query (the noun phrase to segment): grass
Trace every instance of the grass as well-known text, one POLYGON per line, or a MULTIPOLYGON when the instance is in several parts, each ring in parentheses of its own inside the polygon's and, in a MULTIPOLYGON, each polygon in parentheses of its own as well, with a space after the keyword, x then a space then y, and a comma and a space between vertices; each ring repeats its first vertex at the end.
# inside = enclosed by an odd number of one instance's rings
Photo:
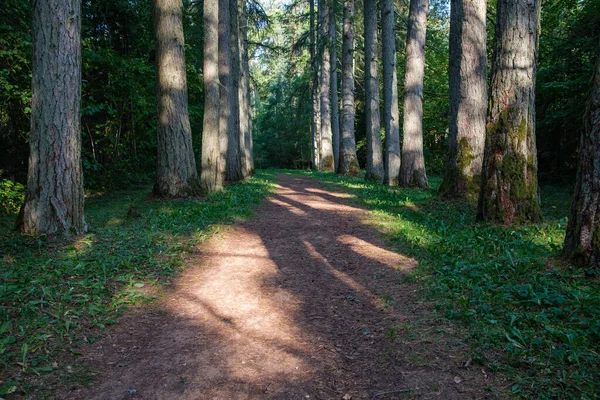
POLYGON ((251 216, 253 210, 270 191, 275 177, 273 173, 263 172, 243 183, 230 186, 222 193, 211 195, 204 199, 163 201, 147 199, 150 189, 135 191, 95 194, 86 199, 86 217, 91 232, 73 242, 51 240, 44 236, 31 236, 10 232, 15 215, 0 216, 0 397, 13 393, 27 396, 49 386, 50 382, 62 379, 86 381, 85 371, 75 371, 63 362, 71 352, 75 352, 75 345, 94 341, 106 326, 112 324, 125 307, 149 301, 154 290, 168 283, 182 265, 183 260, 192 247, 218 231, 220 225, 232 223, 251 216), (140 216, 128 218, 129 207, 136 208, 140 216))
POLYGON ((439 179, 431 178, 432 190, 389 188, 357 178, 347 178, 325 173, 299 172, 305 176, 315 177, 331 188, 351 193, 355 202, 371 211, 372 223, 387 234, 404 253, 418 260, 419 265, 409 280, 421 283, 437 306, 440 316, 457 322, 468 329, 472 360, 508 377, 513 383, 506 389, 516 397, 529 398, 596 398, 600 392, 600 282, 594 274, 569 265, 558 258, 569 213, 571 190, 564 187, 542 187, 542 197, 545 220, 542 224, 511 227, 475 223, 476 205, 472 202, 444 202, 437 199, 435 189, 441 184, 439 179))

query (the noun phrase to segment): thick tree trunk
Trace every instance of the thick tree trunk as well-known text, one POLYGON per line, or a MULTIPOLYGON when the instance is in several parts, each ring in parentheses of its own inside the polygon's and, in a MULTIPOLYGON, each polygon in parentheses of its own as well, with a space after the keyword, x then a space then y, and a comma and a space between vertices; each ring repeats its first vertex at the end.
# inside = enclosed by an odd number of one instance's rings
POLYGON ((81 154, 80 111, 81 83, 81 2, 77 0, 34 0, 33 5, 32 111, 31 119, 30 151, 26 196, 17 227, 24 232, 66 235, 79 235, 87 230, 84 218, 84 195, 81 154))
POLYGON ((228 138, 227 165, 227 172, 226 179, 231 182, 241 181, 244 177, 242 166, 242 156, 241 152, 244 147, 244 139, 241 133, 240 102, 241 71, 242 69, 240 52, 241 46, 239 41, 240 37, 238 13, 238 0, 229 0, 230 20, 230 34, 231 52, 232 90, 230 99, 232 114, 233 126, 229 133, 232 135, 228 138))
POLYGON ((406 49, 406 62, 404 108, 403 135, 402 164, 400 169, 399 184, 403 186, 412 186, 427 188, 428 184, 426 176, 423 149, 423 130, 422 123, 423 105, 423 86, 425 59, 426 24, 429 4, 427 0, 411 0, 410 5, 406 49))
POLYGON ((439 191, 441 196, 449 198, 456 197, 470 197, 477 192, 481 169, 485 139, 487 100, 486 5, 486 0, 451 0, 451 9, 449 68, 450 109, 449 124, 449 156, 443 181, 439 191))
POLYGON ((382 11, 381 22, 382 26, 383 62, 383 83, 384 105, 385 147, 386 150, 384 168, 385 166, 384 183, 391 186, 398 185, 398 177, 401 164, 400 153, 399 130, 399 117, 396 60, 395 29, 394 4, 394 0, 382 0, 382 11))
POLYGON ((365 31, 364 35, 365 57, 365 86, 366 94, 365 111, 367 146, 367 162, 365 179, 382 182, 384 174, 382 148, 380 132, 379 90, 377 46, 378 42, 377 37, 377 9, 376 0, 364 0, 364 26, 365 31))
POLYGON ((580 140, 579 155, 579 160, 574 198, 563 249, 563 254, 580 265, 589 268, 600 269, 600 57, 595 71, 589 107, 587 111, 585 130, 580 140))
POLYGON ((341 174, 349 176, 360 176, 360 168, 356 153, 355 130, 355 104, 354 99, 355 93, 355 88, 353 72, 354 68, 354 27, 355 9, 354 0, 344 0, 343 34, 342 59, 342 136, 339 167, 337 171, 341 174))
POLYGON ((202 158, 201 181, 202 189, 208 192, 219 191, 223 189, 223 179, 222 168, 223 160, 221 155, 219 122, 220 106, 218 55, 219 39, 218 41, 219 0, 204 0, 204 56, 203 73, 205 92, 204 114, 202 140, 202 158))
POLYGON ((228 180, 232 160, 229 159, 229 155, 234 155, 237 145, 237 140, 232 140, 235 136, 235 123, 234 108, 231 100, 234 91, 233 82, 233 66, 230 25, 231 27, 230 15, 229 0, 219 0, 219 14, 218 29, 219 33, 218 56, 219 86, 220 92, 219 123, 221 156, 223 160, 221 173, 224 174, 224 179, 228 180))
POLYGON ((497 10, 496 36, 492 69, 487 129, 478 213, 478 219, 508 224, 528 221, 537 222, 541 220, 537 174, 537 160, 535 134, 535 87, 536 65, 540 10, 540 0, 534 0, 527 2, 516 0, 498 1, 497 10))
POLYGON ((182 0, 154 0, 154 25, 156 45, 157 112, 158 116, 157 133, 157 174, 154 192, 157 196, 173 197, 191 194, 199 190, 199 184, 192 142, 192 136, 188 112, 188 102, 183 27, 182 19, 183 7, 182 0))
POLYGON ((335 0, 333 0, 329 20, 329 36, 331 52, 331 108, 332 122, 331 126, 332 130, 332 134, 334 161, 334 167, 337 171, 339 165, 340 147, 340 116, 339 109, 338 86, 337 59, 337 44, 336 13, 335 0))
POLYGON ((315 13, 314 0, 309 0, 309 7, 310 29, 309 35, 310 41, 310 47, 311 65, 313 69, 313 73, 311 82, 312 100, 312 106, 311 113, 312 119, 311 123, 312 143, 312 169, 316 170, 320 170, 320 117, 319 106, 320 102, 319 91, 320 86, 319 83, 319 71, 320 63, 317 59, 321 58, 317 56, 315 35, 316 33, 315 13))
POLYGON ((241 68, 240 66, 241 75, 239 89, 239 105, 241 148, 241 154, 242 172, 244 178, 254 173, 254 167, 252 149, 252 138, 250 96, 250 83, 248 51, 248 21, 246 4, 246 0, 239 0, 238 2, 240 21, 240 30, 241 68))
POLYGON ((319 47, 321 52, 320 87, 319 93, 320 97, 320 166, 323 171, 334 171, 334 160, 332 139, 330 93, 330 50, 328 36, 328 21, 330 8, 327 0, 320 0, 319 5, 319 38, 322 39, 319 47))

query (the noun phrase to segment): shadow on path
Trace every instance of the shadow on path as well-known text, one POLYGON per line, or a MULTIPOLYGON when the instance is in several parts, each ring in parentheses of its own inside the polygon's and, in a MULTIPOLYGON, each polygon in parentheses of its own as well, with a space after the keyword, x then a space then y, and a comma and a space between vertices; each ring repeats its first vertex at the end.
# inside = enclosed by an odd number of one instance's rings
POLYGON ((485 386, 492 383, 493 377, 480 367, 462 368, 468 350, 447 322, 436 321, 428 305, 418 301, 415 287, 403 282, 404 274, 414 267, 415 261, 392 251, 378 231, 362 222, 368 212, 349 205, 347 194, 326 191, 317 181, 281 174, 277 191, 260 206, 254 220, 228 228, 224 233, 201 245, 188 263, 189 267, 168 290, 164 299, 151 306, 129 312, 101 341, 85 347, 83 360, 100 371, 91 387, 67 390, 60 398, 98 399, 339 399, 348 394, 354 399, 431 398, 457 399, 486 397, 485 386))

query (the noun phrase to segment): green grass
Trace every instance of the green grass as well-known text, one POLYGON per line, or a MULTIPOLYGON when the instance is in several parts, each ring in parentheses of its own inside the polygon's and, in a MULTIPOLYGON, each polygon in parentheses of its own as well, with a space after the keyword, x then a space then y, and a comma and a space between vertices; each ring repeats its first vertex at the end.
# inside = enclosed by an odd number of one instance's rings
POLYGON ((353 195, 353 201, 370 210, 375 225, 388 234, 397 247, 420 262, 411 279, 422 284, 441 316, 459 323, 469 331, 473 362, 482 364, 508 377, 513 383, 506 389, 518 398, 596 398, 600 390, 600 285, 596 276, 567 264, 557 257, 564 237, 571 197, 570 189, 562 187, 542 187, 542 198, 545 221, 538 225, 527 225, 512 228, 475 222, 476 205, 472 202, 442 202, 437 199, 435 190, 441 182, 437 177, 430 180, 434 189, 426 190, 388 188, 356 178, 339 177, 332 174, 304 172, 300 174, 317 178, 333 189, 342 190, 353 195))
POLYGON ((12 392, 27 395, 52 381, 67 375, 70 380, 86 380, 85 374, 78 374, 60 361, 79 343, 91 342, 102 332, 102 328, 113 323, 124 307, 151 300, 150 296, 170 280, 182 265, 183 259, 193 246, 218 231, 219 225, 229 224, 251 216, 254 208, 272 190, 275 174, 263 172, 241 184, 229 186, 225 192, 208 196, 201 200, 179 200, 167 201, 149 200, 149 190, 95 194, 86 199, 86 217, 91 232, 74 242, 50 240, 44 236, 30 236, 9 232, 15 220, 15 215, 0 216, 0 397, 12 392), (135 206, 141 215, 136 218, 128 218, 128 208, 135 206))

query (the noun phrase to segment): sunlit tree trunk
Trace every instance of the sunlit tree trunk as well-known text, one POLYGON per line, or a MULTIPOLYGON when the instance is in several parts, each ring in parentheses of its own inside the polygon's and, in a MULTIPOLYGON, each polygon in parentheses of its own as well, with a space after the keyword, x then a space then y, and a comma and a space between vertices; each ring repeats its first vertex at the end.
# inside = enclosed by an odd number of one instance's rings
POLYGON ((400 169, 399 184, 403 186, 414 186, 424 188, 428 187, 425 168, 423 149, 423 129, 422 125, 423 105, 423 85, 425 61, 425 54, 426 26, 428 10, 428 0, 411 0, 410 5, 406 49, 405 93, 404 98, 403 140, 402 155, 402 164, 400 169))
POLYGON ((365 31, 364 35, 365 57, 365 86, 366 94, 365 111, 367 146, 367 162, 365 179, 382 182, 384 174, 382 148, 380 132, 379 90, 377 46, 377 9, 376 0, 364 0, 364 26, 365 31))
POLYGON ((589 268, 600 269, 600 58, 596 67, 590 101, 585 121, 586 125, 584 132, 580 140, 579 155, 579 160, 574 198, 563 250, 563 254, 580 265, 589 268))
POLYGON ((319 106, 320 102, 319 93, 319 70, 320 64, 317 56, 315 35, 316 35, 315 13, 314 0, 309 0, 309 7, 310 29, 309 35, 310 41, 310 48, 311 64, 313 71, 311 83, 312 99, 311 117, 312 117, 311 125, 312 141, 312 167, 315 171, 320 169, 320 117, 319 106))
POLYGON ((220 95, 219 91, 218 42, 219 0, 204 0, 204 56, 203 73, 205 93, 204 114, 202 138, 202 158, 201 183, 203 190, 208 192, 219 191, 223 189, 222 159, 221 154, 219 121, 220 95))
POLYGON ((340 116, 339 109, 338 86, 337 59, 337 44, 336 13, 335 0, 333 0, 329 20, 329 36, 331 52, 331 110, 332 122, 331 126, 332 132, 332 140, 334 159, 334 168, 337 169, 339 165, 340 147, 340 116))
POLYGON ((81 155, 80 113, 81 81, 81 2, 77 0, 35 0, 33 6, 32 100, 30 150, 26 197, 18 222, 18 228, 24 232, 66 235, 80 235, 87 229, 84 217, 84 194, 81 155))
POLYGON ((321 64, 320 73, 320 120, 320 169, 324 171, 334 171, 334 161, 331 124, 331 106, 330 101, 331 97, 330 88, 330 49, 328 37, 328 21, 330 8, 327 0, 321 0, 319 3, 319 38, 321 38, 320 51, 320 60, 321 64))
POLYGON ((231 39, 231 28, 229 0, 219 0, 219 11, 218 30, 219 34, 218 55, 218 64, 220 98, 219 117, 220 142, 221 156, 223 161, 221 165, 221 172, 224 176, 224 180, 228 180, 232 161, 228 156, 236 154, 237 140, 235 140, 235 123, 234 108, 232 105, 232 100, 234 90, 233 83, 233 65, 231 39))
POLYGON ((539 202, 535 132, 535 86, 537 47, 539 30, 540 0, 532 0, 528 2, 513 0, 498 1, 497 10, 496 35, 491 78, 487 130, 478 213, 478 219, 508 224, 530 221, 537 222, 542 218, 539 202))
POLYGON ((381 22, 382 26, 382 40, 383 50, 382 54, 383 70, 384 117, 385 138, 384 183, 391 186, 397 185, 401 161, 400 156, 399 127, 399 116, 396 63, 395 28, 394 7, 394 0, 382 0, 381 4, 382 10, 381 22))
POLYGON ((449 156, 443 180, 439 190, 441 197, 468 197, 477 192, 478 183, 481 173, 485 135, 487 104, 487 89, 486 16, 487 2, 483 0, 451 0, 451 9, 449 67, 450 113, 449 122, 449 156))
POLYGON ((153 193, 159 196, 173 197, 190 194, 199 190, 198 183, 198 177, 192 143, 192 137, 189 119, 184 40, 182 17, 183 9, 182 0, 154 0, 154 25, 156 45, 157 112, 158 116, 157 133, 157 175, 153 193))
POLYGON ((233 128, 229 131, 231 135, 228 139, 227 164, 227 174, 226 179, 231 182, 239 181, 244 178, 242 167, 242 150, 244 147, 244 139, 241 133, 240 102, 241 71, 242 69, 240 52, 241 46, 239 41, 240 37, 238 13, 238 0, 229 0, 230 20, 230 29, 232 90, 230 99, 232 114, 233 128))
POLYGON ((354 70, 354 27, 355 9, 354 0, 344 0, 343 34, 342 59, 342 136, 339 167, 337 171, 341 174, 349 176, 356 176, 360 175, 360 169, 356 153, 355 130, 355 108, 354 95, 355 97, 354 70))
POLYGON ((245 178, 254 173, 254 167, 252 147, 252 119, 250 101, 250 83, 248 51, 248 21, 246 4, 246 0, 239 0, 238 2, 240 21, 240 41, 241 57, 240 59, 241 65, 240 69, 241 73, 239 89, 239 104, 241 147, 241 153, 242 173, 245 178))

